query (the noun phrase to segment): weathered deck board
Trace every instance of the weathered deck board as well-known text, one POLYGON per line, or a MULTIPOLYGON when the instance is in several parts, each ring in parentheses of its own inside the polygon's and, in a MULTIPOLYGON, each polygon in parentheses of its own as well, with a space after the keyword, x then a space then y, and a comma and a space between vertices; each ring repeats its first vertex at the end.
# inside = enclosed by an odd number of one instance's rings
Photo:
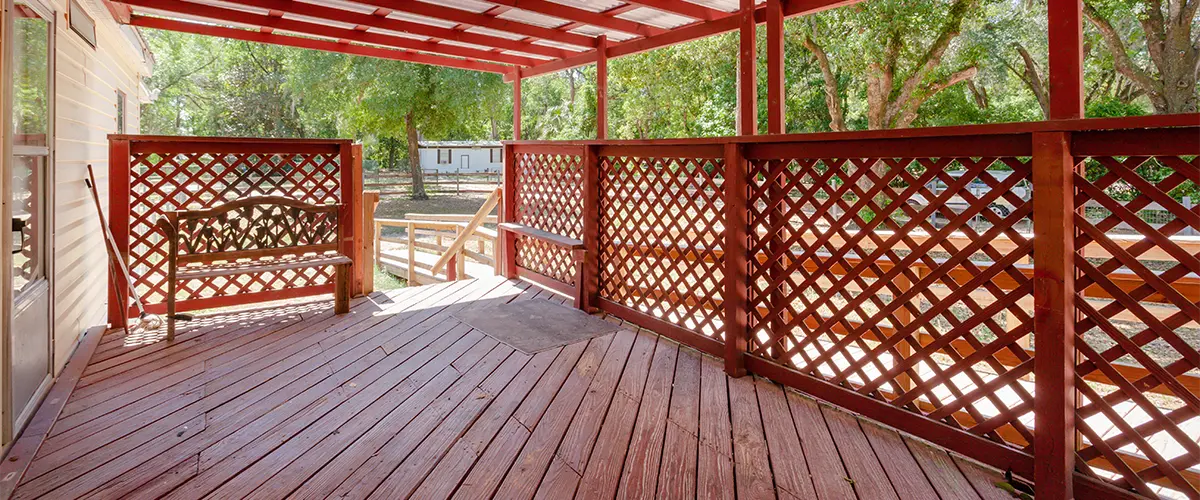
POLYGON ((997 499, 996 473, 918 441, 827 407, 761 378, 727 379, 720 360, 610 317, 623 331, 532 355, 519 352, 454 319, 453 312, 504 300, 568 300, 520 282, 485 279, 390 291, 356 301, 350 315, 334 316, 325 302, 296 304, 203 318, 182 326, 175 344, 109 332, 100 341, 75 390, 17 488, 13 498, 491 498, 738 498, 974 498, 997 499))

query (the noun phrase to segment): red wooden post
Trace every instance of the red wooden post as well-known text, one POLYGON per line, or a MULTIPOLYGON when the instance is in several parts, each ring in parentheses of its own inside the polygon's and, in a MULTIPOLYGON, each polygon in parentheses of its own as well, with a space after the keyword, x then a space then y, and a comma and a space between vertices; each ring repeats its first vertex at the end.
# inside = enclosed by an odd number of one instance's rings
POLYGON ((754 0, 741 0, 741 16, 739 48, 739 58, 737 131, 739 135, 757 135, 757 91, 756 24, 754 15, 755 5, 754 0))
MULTIPOLYGON (((341 239, 339 251, 342 255, 349 256, 353 260, 355 255, 356 243, 356 234, 360 230, 357 222, 361 212, 361 189, 356 189, 361 183, 361 163, 356 172, 352 143, 344 142, 339 145, 340 195, 341 205, 338 216, 341 233, 341 239)), ((353 277, 358 274, 361 263, 356 261, 352 263, 350 272, 351 282, 355 281, 353 277)))
POLYGON ((768 92, 768 134, 780 134, 785 133, 786 124, 785 113, 785 90, 784 57, 783 0, 767 0, 766 7, 766 37, 768 92))
POLYGON ((578 284, 581 288, 581 309, 590 312, 597 307, 599 271, 600 201, 600 161, 597 145, 585 146, 583 161, 583 240, 585 249, 582 279, 578 284))
POLYGON ((519 68, 514 71, 513 90, 513 140, 521 140, 521 72, 519 68))
MULTIPOLYGON (((108 220, 115 244, 122 260, 128 263, 130 212, 130 177, 131 173, 130 144, 129 139, 111 139, 109 150, 109 197, 108 220)), ((128 283, 123 281, 108 287, 108 320, 110 325, 118 326, 125 314, 121 307, 128 308, 128 304, 123 304, 121 297, 129 297, 128 283), (117 295, 118 286, 123 293, 117 295)))
POLYGON ((352 253, 348 254, 354 261, 352 268, 351 296, 361 296, 364 292, 365 273, 373 273, 373 269, 368 269, 363 251, 364 231, 363 220, 365 216, 363 205, 364 201, 362 167, 363 154, 361 142, 350 145, 351 153, 350 174, 351 188, 350 207, 352 219, 350 221, 352 229, 351 240, 353 247, 352 253))
POLYGON ((1074 201, 1073 172, 1075 163, 1070 151, 1070 135, 1062 132, 1033 133, 1034 267, 1034 331, 1036 345, 1035 368, 1035 482, 1039 500, 1063 500, 1073 498, 1073 476, 1075 456, 1075 378, 1074 235, 1074 201))
POLYGON ((748 261, 746 256, 748 239, 747 218, 747 191, 746 166, 739 143, 726 143, 724 150, 725 167, 724 204, 723 213, 725 220, 724 284, 725 368, 729 376, 738 377, 746 375, 745 362, 748 341, 747 320, 748 261))
POLYGON ((1084 117, 1083 74, 1083 44, 1081 0, 1049 0, 1048 8, 1049 84, 1050 114, 1049 119, 1075 119, 1084 117))
POLYGON ((607 115, 608 93, 608 76, 607 37, 602 35, 598 39, 597 51, 598 55, 597 66, 597 139, 603 140, 607 138, 608 126, 607 115))
MULTIPOLYGON (((500 212, 500 222, 516 222, 516 195, 517 188, 516 175, 516 156, 512 144, 506 144, 503 148, 504 155, 503 172, 502 208, 500 212)), ((497 264, 502 275, 510 279, 517 278, 515 240, 517 236, 510 231, 501 230, 500 234, 503 246, 502 262, 497 264)))

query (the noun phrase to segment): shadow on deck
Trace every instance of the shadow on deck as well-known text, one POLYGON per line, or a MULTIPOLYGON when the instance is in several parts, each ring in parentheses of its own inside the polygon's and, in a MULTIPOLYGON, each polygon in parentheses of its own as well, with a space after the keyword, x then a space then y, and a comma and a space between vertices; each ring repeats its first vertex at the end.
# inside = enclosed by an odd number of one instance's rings
POLYGON ((727 379, 720 360, 631 325, 617 333, 531 355, 522 354, 454 319, 452 312, 497 301, 566 299, 519 282, 491 278, 378 293, 355 302, 350 315, 334 316, 327 301, 205 317, 182 327, 174 344, 110 332, 104 335, 16 490, 13 498, 203 498, 342 498, 614 498, 883 498, 1010 499, 994 485, 1000 474, 911 437, 832 408, 762 378, 727 379))

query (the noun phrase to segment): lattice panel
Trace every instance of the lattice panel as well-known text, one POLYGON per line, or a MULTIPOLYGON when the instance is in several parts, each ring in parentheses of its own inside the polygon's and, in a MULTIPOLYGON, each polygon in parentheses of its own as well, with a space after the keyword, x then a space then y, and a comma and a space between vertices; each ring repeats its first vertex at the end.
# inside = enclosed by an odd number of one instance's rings
MULTIPOLYGON (((188 153, 173 154, 135 153, 131 155, 129 262, 139 291, 148 303, 165 303, 166 267, 165 239, 154 227, 156 219, 167 211, 209 208, 247 196, 284 196, 315 204, 340 202, 340 156, 336 153, 277 154, 267 153, 238 153, 234 154, 188 153)), ((333 282, 333 268, 291 271, 274 274, 235 276, 227 279, 191 280, 180 283, 178 300, 228 296, 244 293, 319 285, 333 282)))
POLYGON ((753 354, 996 441, 1024 445, 1032 441, 1032 357, 1021 345, 1032 329, 1031 169, 1027 159, 1010 158, 801 158, 751 161, 749 168, 749 345, 753 354))
POLYGON ((724 219, 723 212, 724 160, 719 158, 602 157, 600 161, 600 296, 704 335, 719 338, 723 335, 722 304, 724 219))
POLYGON ((1076 325, 1076 344, 1081 362, 1075 367, 1081 400, 1076 413, 1077 429, 1084 439, 1078 455, 1086 461, 1106 460, 1115 474, 1116 483, 1153 497, 1155 493, 1148 483, 1155 482, 1193 497, 1200 496, 1200 321, 1200 253, 1194 237, 1200 230, 1200 207, 1184 205, 1184 195, 1195 195, 1200 174, 1200 157, 1161 156, 1157 157, 1102 157, 1078 158, 1084 166, 1076 175, 1076 305, 1079 313, 1076 325), (1101 377, 1111 381, 1105 385, 1083 381, 1101 377))
MULTIPOLYGON (((579 155, 520 153, 516 155, 515 175, 517 187, 515 201, 516 222, 552 233, 581 240, 583 231, 583 158, 579 155)), ((560 247, 528 241, 518 236, 515 258, 519 266, 568 284, 574 284, 574 272, 570 252, 560 247)))

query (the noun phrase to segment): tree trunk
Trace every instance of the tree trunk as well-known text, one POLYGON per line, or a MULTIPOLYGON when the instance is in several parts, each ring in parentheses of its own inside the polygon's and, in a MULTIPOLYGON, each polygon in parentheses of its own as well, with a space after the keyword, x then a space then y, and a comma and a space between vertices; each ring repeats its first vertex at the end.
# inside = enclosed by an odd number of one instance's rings
POLYGON ((806 36, 803 41, 804 46, 814 55, 822 72, 827 108, 830 115, 830 130, 835 131, 847 131, 846 127, 839 88, 836 76, 832 69, 827 55, 821 46, 816 43, 811 36, 806 36))
POLYGON ((1163 16, 1161 0, 1149 0, 1145 16, 1139 20, 1143 28, 1152 66, 1156 71, 1140 66, 1130 57, 1124 41, 1109 21, 1087 2, 1083 2, 1083 14, 1100 33, 1113 58, 1113 64, 1116 71, 1137 85, 1151 101, 1157 114, 1197 112, 1197 75, 1200 70, 1200 44, 1193 43, 1192 28, 1200 1, 1177 0, 1171 3, 1166 17, 1163 16))
POLYGON ((425 189, 422 168, 421 170, 418 148, 418 134, 413 113, 410 111, 405 117, 405 121, 411 178, 411 194, 410 198, 413 200, 426 200, 429 198, 425 189))
POLYGON ((399 140, 390 137, 383 139, 386 141, 388 153, 387 164, 387 170, 393 170, 397 168, 397 152, 399 140))

